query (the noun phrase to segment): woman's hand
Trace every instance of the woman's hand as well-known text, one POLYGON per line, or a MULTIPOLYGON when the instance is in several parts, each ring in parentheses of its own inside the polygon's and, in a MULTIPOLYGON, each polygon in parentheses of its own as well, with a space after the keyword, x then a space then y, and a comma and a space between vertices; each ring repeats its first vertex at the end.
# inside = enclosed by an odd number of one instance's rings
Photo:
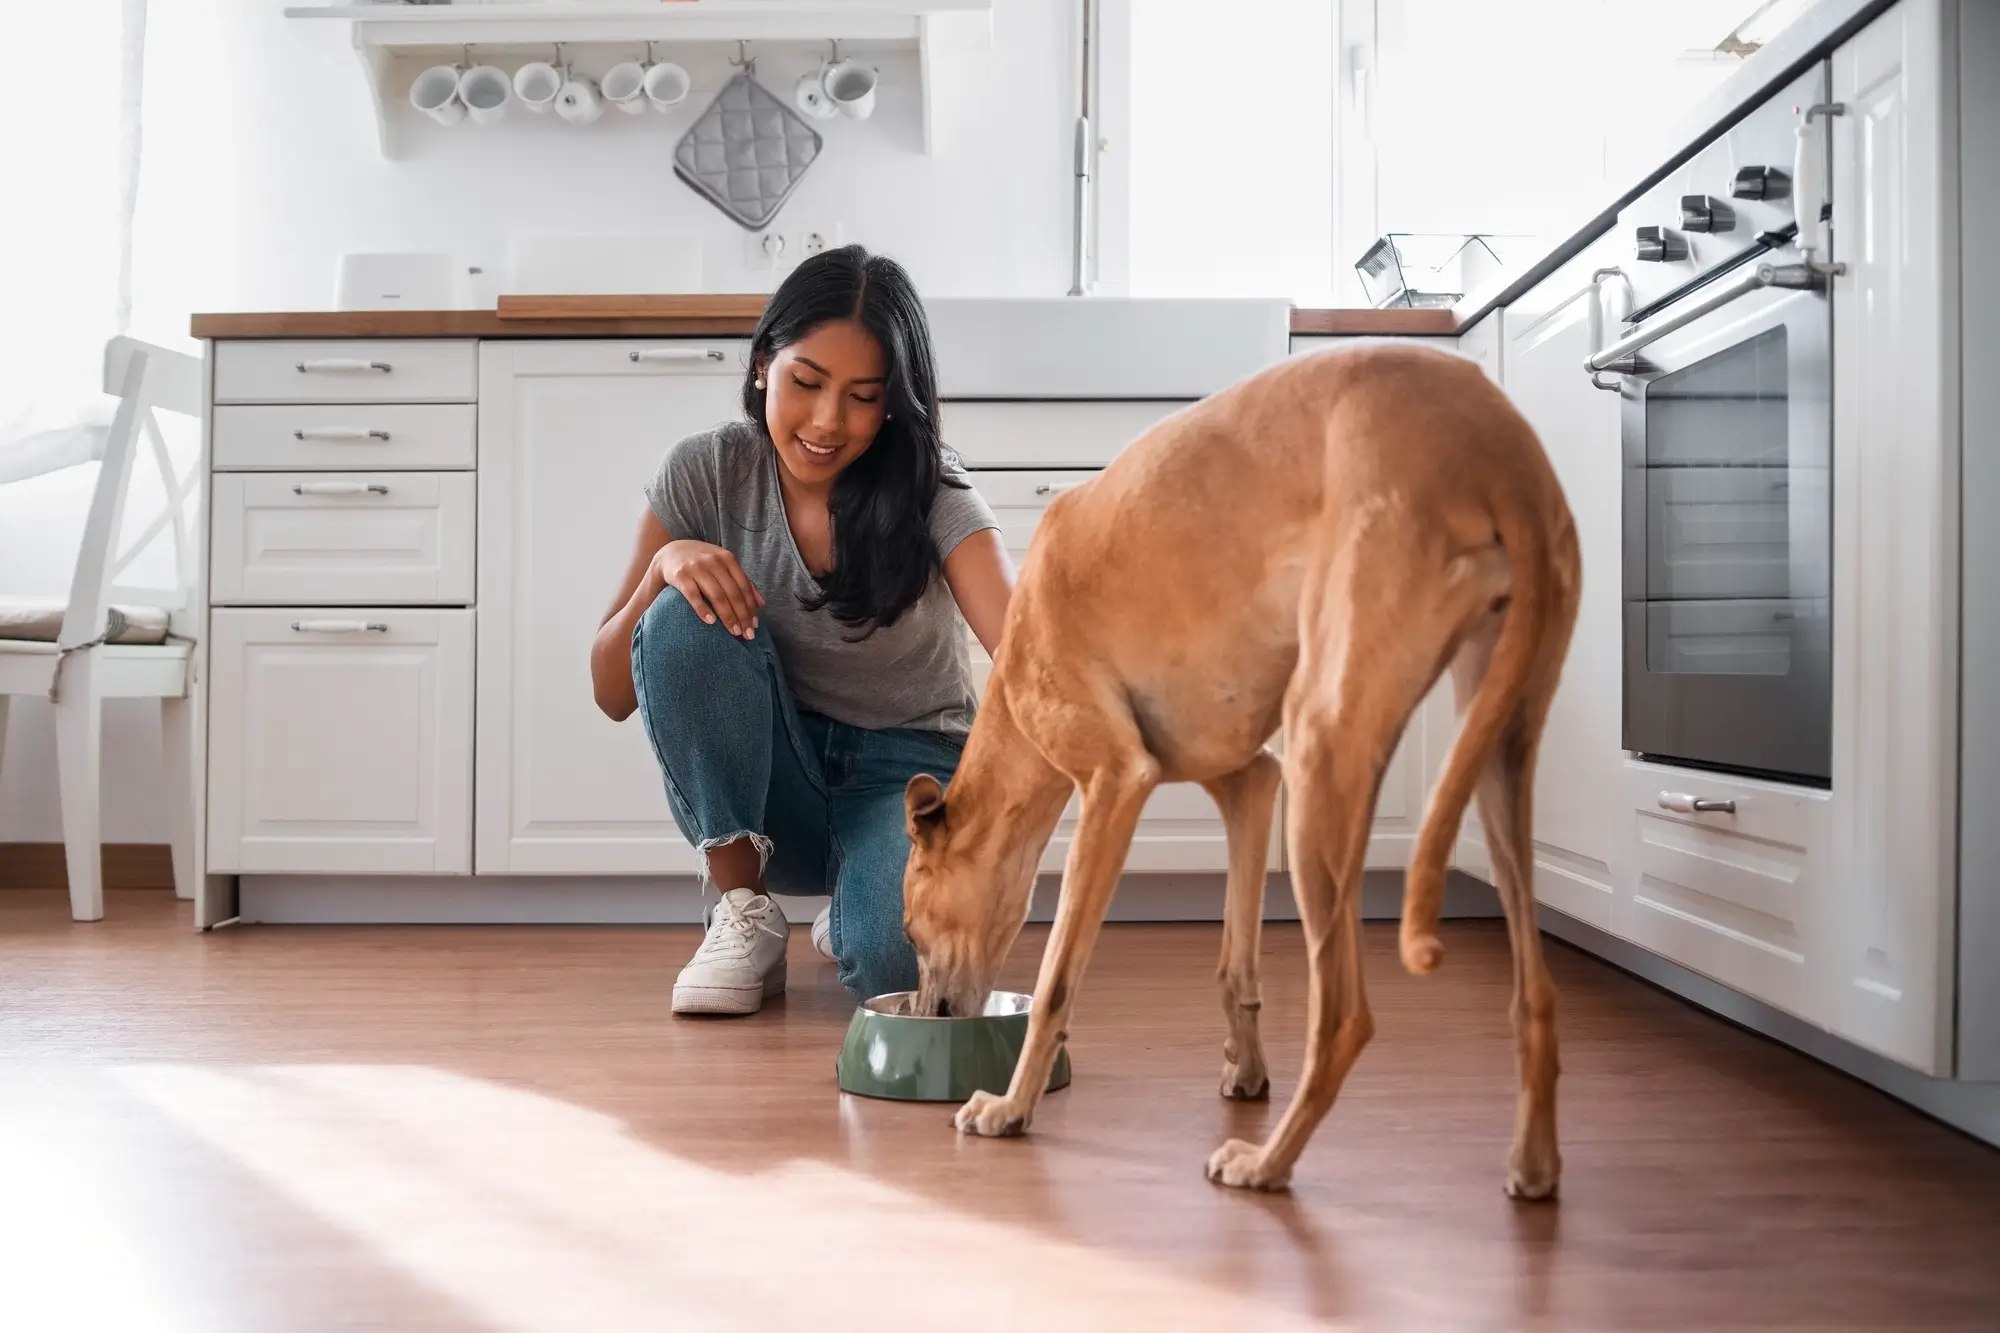
POLYGON ((670 541, 654 556, 653 567, 664 585, 676 588, 707 624, 720 621, 731 634, 747 639, 753 638, 764 599, 745 574, 735 556, 725 548, 692 539, 670 541))

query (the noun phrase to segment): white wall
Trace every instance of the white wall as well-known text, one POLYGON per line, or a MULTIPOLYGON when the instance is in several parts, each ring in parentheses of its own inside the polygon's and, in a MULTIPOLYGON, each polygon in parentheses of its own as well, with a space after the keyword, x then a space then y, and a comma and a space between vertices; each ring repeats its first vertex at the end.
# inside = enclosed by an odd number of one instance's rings
MULTIPOLYGON (((696 89, 674 114, 609 115, 587 128, 516 113, 494 127, 436 127, 399 100, 394 111, 410 130, 406 160, 382 161, 361 70, 341 24, 283 19, 280 0, 187 0, 153 8, 148 94, 147 175, 139 305, 165 323, 192 309, 314 309, 330 303, 339 255, 352 250, 442 250, 501 275, 510 238, 528 234, 692 233, 703 241, 706 288, 721 291, 768 289, 771 275, 747 270, 743 230, 672 176, 672 148, 730 73, 723 47, 661 48, 690 68, 696 89)), ((842 223, 847 238, 899 257, 931 295, 1057 295, 1068 287, 1070 25, 1068 0, 1007 0, 995 7, 993 50, 959 74, 949 152, 923 156, 915 57, 884 53, 877 114, 866 123, 837 119, 820 126, 827 143, 779 220, 842 223)), ((761 55, 757 74, 766 87, 786 94, 820 52, 787 46, 761 55)), ((579 69, 597 75, 612 59, 603 48, 585 48, 579 69)), ((528 56, 516 50, 495 57, 510 71, 528 56)))
MULTIPOLYGON (((354 250, 443 250, 501 276, 512 236, 667 231, 701 238, 706 288, 723 292, 769 288, 771 275, 746 268, 742 230, 672 176, 672 146, 729 72, 719 49, 663 50, 689 66, 697 88, 677 116, 608 117, 588 128, 518 115, 491 129, 433 127, 399 104, 413 131, 407 160, 382 161, 360 67, 340 24, 283 19, 283 0, 183 0, 151 7, 134 333, 171 344, 185 339, 189 311, 325 309, 332 300, 338 256, 354 250)), ((993 52, 963 73, 948 152, 924 157, 914 57, 888 55, 876 115, 867 122, 832 121, 823 128, 827 146, 779 220, 842 224, 846 237, 902 259, 928 295, 1061 295, 1069 281, 1070 0, 1004 0, 995 7, 993 52)), ((15 703, 0 764, 0 841, 59 840, 51 715, 40 700, 15 703)), ((159 744, 148 706, 115 702, 106 711, 106 840, 164 841, 164 822, 154 800, 159 744)), ((46 538, 0 522, 0 593, 65 591, 46 538)), ((779 48, 759 60, 761 82, 781 91, 818 60, 816 52, 779 48)), ((48 481, 81 520, 87 477, 48 481)))

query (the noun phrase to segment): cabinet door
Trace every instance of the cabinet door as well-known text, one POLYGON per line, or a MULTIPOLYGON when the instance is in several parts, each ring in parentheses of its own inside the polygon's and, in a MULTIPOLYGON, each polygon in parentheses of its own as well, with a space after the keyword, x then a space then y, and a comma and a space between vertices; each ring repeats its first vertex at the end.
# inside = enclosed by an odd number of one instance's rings
POLYGON ((1847 110, 1832 121, 1833 246, 1846 271, 1833 280, 1834 354, 1833 864, 1840 869, 1828 907, 1836 922, 1825 978, 1828 1025, 1857 1043, 1931 1073, 1949 1069, 1955 883, 1958 443, 1956 399, 1947 396, 1956 320, 1947 217, 1942 17, 1937 0, 1904 0, 1835 53, 1832 96, 1847 110))
POLYGON ((747 349, 740 343, 563 342, 482 343, 479 442, 480 472, 477 861, 480 873, 627 874, 695 873, 700 862, 673 822, 657 766, 638 719, 612 723, 595 706, 589 672, 590 645, 629 556, 645 504, 642 489, 671 443, 740 414, 738 397, 747 349))
POLYGON ((471 869, 472 611, 223 610, 212 613, 210 646, 209 867, 217 873, 468 873, 471 869))
MULTIPOLYGON (((1148 800, 1125 865, 1129 872, 1218 871, 1227 869, 1226 831, 1215 803, 1201 786, 1181 783, 1162 786, 1148 800)), ((1097 475, 1091 470, 1039 470, 1031 471, 974 471, 974 483, 995 510, 1008 551, 1018 569, 1045 509, 1055 496, 1097 475)), ((1042 870, 1050 874, 1061 871, 1080 807, 1074 798, 1062 818, 1043 858, 1042 870)), ((969 634, 974 686, 983 694, 992 669, 990 658, 969 634)), ((1280 868, 1281 824, 1274 824, 1271 867, 1280 868)))
POLYGON ((1621 744, 1620 603, 1621 589, 1619 396, 1593 387, 1581 367, 1590 350, 1590 306, 1596 295, 1588 280, 1589 268, 1606 260, 1595 251, 1559 272, 1503 315, 1503 383, 1510 396, 1535 430, 1561 481, 1577 528, 1584 567, 1581 604, 1567 659, 1541 744, 1534 799, 1535 890, 1539 900, 1606 930, 1615 929, 1613 851, 1621 744))

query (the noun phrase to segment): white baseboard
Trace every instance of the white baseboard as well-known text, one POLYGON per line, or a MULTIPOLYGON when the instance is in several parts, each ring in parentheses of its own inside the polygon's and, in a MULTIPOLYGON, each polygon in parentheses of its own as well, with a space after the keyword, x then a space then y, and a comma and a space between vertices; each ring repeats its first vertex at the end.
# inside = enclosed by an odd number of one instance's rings
MULTIPOLYGON (((695 877, 381 876, 243 876, 239 883, 239 919, 242 924, 531 924, 656 925, 698 923, 702 907, 695 877)), ((1107 916, 1112 921, 1220 921, 1224 892, 1223 876, 1207 874, 1136 874, 1125 878, 1107 916)), ((1490 886, 1454 873, 1447 884, 1445 916, 1484 918, 1500 911, 1490 886)), ((1399 918, 1403 876, 1400 871, 1370 871, 1364 884, 1363 915, 1371 920, 1399 918)), ((1266 885, 1266 920, 1297 920, 1288 877, 1273 873, 1266 885)), ((1038 884, 1030 920, 1047 921, 1053 913, 1060 878, 1045 875, 1038 884)), ((793 922, 809 922, 824 900, 779 898, 793 922)))
POLYGON ((2000 1148, 2000 1084, 1963 1082, 1927 1076, 1856 1046, 1832 1034, 1544 904, 1538 910, 1543 931, 1733 1023, 1785 1045, 1868 1084, 1934 1118, 1990 1145, 2000 1148))

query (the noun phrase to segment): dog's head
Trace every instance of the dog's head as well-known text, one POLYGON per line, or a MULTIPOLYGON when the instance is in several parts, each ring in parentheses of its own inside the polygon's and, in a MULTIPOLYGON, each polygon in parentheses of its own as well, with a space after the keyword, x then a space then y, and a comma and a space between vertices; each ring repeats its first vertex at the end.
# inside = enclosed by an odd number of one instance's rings
POLYGON ((1013 845, 1024 839, 1006 837, 1004 828, 985 829, 969 818, 957 818, 941 784, 929 774, 917 774, 906 788, 907 826, 911 844, 904 885, 905 929, 919 956, 918 1014, 973 1016, 982 1012, 998 971, 1025 921, 1033 882, 1032 865, 1024 871, 1013 845))

